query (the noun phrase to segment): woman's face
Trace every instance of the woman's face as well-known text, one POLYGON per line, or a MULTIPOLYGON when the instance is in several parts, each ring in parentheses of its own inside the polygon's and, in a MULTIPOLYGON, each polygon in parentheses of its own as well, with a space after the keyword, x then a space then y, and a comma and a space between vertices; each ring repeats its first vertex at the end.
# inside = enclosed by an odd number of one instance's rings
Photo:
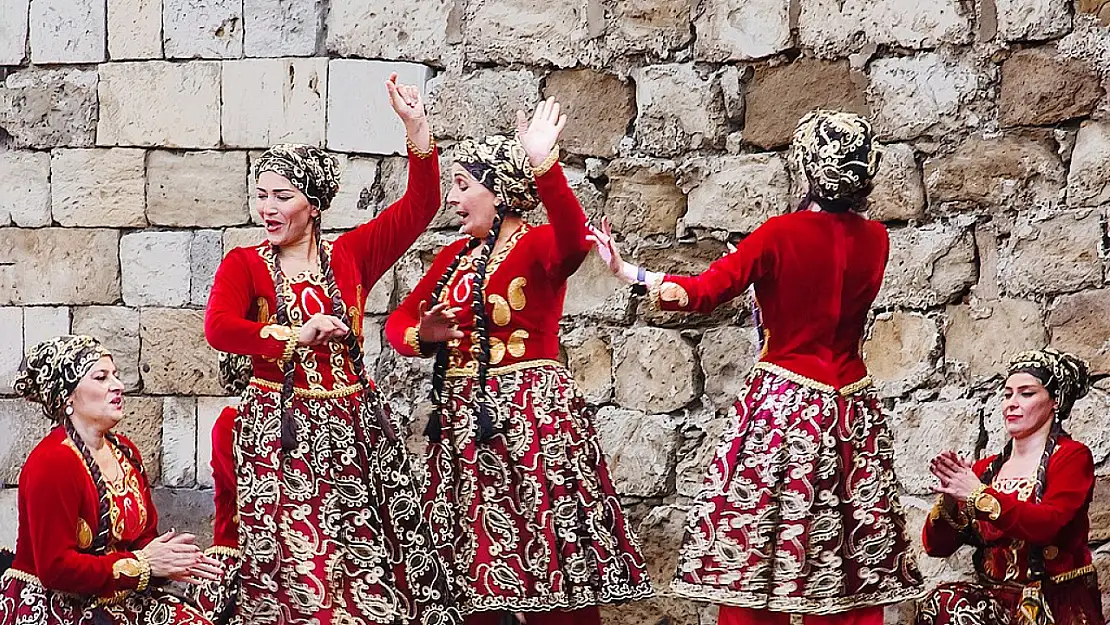
POLYGON ((69 398, 69 403, 73 409, 72 419, 75 425, 88 427, 101 432, 107 432, 123 418, 123 394, 124 386, 118 376, 118 370, 110 356, 103 356, 83 377, 69 398))
POLYGON ((456 163, 451 166, 452 177, 450 190, 447 196, 447 204, 461 219, 460 233, 477 238, 485 238, 492 228, 496 213, 497 202, 494 193, 475 179, 465 168, 456 163))
POLYGON ((266 171, 258 177, 256 185, 256 209, 265 227, 267 240, 273 245, 288 246, 302 241, 313 234, 311 227, 313 219, 319 215, 319 210, 309 202, 308 198, 286 178, 274 172, 266 171))
POLYGON ((1009 376, 1005 382, 1002 405, 1006 431, 1013 439, 1022 439, 1049 427, 1057 403, 1039 379, 1028 373, 1016 373, 1009 376))

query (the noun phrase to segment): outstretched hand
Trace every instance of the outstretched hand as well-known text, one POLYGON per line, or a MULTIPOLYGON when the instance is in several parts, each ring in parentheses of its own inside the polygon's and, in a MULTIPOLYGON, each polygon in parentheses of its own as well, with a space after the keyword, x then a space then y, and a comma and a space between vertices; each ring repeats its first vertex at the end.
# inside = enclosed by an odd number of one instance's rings
POLYGON ((418 330, 420 341, 424 343, 441 343, 461 339, 466 335, 458 329, 456 316, 459 311, 459 308, 451 308, 445 303, 438 303, 430 309, 426 309, 427 303, 422 301, 419 306, 420 320, 418 330))
POLYGON ((552 96, 538 105, 530 122, 523 111, 517 110, 517 135, 533 167, 539 166, 545 161, 555 146, 559 136, 567 123, 567 116, 560 113, 561 106, 552 96))
POLYGON ((612 236, 611 227, 607 217, 603 217, 600 229, 588 223, 589 234, 586 236, 586 240, 593 244, 598 255, 613 274, 619 277, 623 275, 624 267, 624 262, 619 251, 616 246, 612 236))

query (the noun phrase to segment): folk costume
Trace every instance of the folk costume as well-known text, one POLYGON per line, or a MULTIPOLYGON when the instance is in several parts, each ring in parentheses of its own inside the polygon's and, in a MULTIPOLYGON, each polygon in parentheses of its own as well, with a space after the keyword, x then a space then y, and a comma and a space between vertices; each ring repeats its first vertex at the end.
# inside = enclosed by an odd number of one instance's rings
MULTIPOLYGON (((398 440, 363 364, 363 306, 368 291, 425 229, 438 208, 439 175, 436 149, 420 154, 410 145, 408 189, 403 197, 374 219, 328 243, 321 238, 319 220, 314 227, 321 271, 287 275, 281 271, 279 252, 268 243, 233 249, 220 264, 209 299, 205 327, 207 340, 217 350, 252 356, 254 377, 242 397, 234 430, 241 565, 238 610, 244 622, 254 625, 294 623, 331 624, 452 624, 460 618, 451 601, 448 571, 435 553, 420 510, 420 496, 403 443, 398 440), (305 348, 297 344, 299 327, 315 313, 334 315, 352 329, 345 339, 305 348)), ((258 158, 254 175, 272 171, 286 178, 323 213, 338 190, 338 165, 335 158, 312 146, 279 144, 258 158)))
POLYGON ((454 564, 456 592, 468 623, 496 623, 500 612, 525 612, 530 625, 600 623, 596 605, 650 597, 653 593, 639 547, 619 504, 594 428, 593 414, 567 370, 557 361, 559 325, 567 281, 589 253, 585 215, 556 160, 557 153, 534 172, 518 139, 494 134, 482 140, 466 139, 455 146, 455 160, 498 198, 493 228, 485 240, 469 237, 450 244, 439 253, 425 276, 387 321, 385 331, 390 344, 405 356, 435 356, 432 397, 436 407, 425 432, 429 438, 429 481, 424 504, 444 560, 454 564), (419 338, 420 305, 438 302, 460 308, 458 327, 466 337, 446 344, 426 344, 419 338), (533 227, 524 221, 495 255, 492 251, 507 213, 525 214, 544 203, 550 224, 533 227))
POLYGON ((807 623, 882 623, 882 606, 920 596, 922 580, 909 549, 893 468, 893 442, 859 349, 868 311, 880 288, 889 251, 885 226, 854 213, 866 196, 879 159, 868 121, 855 115, 817 110, 802 119, 792 141, 794 156, 811 185, 802 210, 772 218, 739 243, 738 249, 696 276, 660 275, 650 281, 649 298, 662 309, 708 313, 754 286, 763 320, 763 351, 731 413, 732 418, 690 512, 673 590, 685 597, 721 604, 720 623, 789 623, 788 613, 805 613, 807 623))
POLYGON ((978 583, 943 583, 920 604, 916 625, 1104 625, 1100 593, 1088 543, 1090 505, 1094 486, 1094 464, 1089 448, 1069 437, 1062 427, 1075 401, 1085 395, 1090 385, 1087 367, 1079 358, 1051 349, 1021 353, 1010 362, 1009 373, 1029 373, 1040 380, 1059 404, 1037 474, 1013 478, 996 478, 1010 454, 1013 442, 1008 442, 1002 453, 979 460, 972 469, 985 485, 951 510, 940 498, 924 526, 923 541, 926 552, 933 557, 948 557, 965 544, 976 547, 974 559, 978 583))
POLYGON ((0 577, 0 625, 209 625, 209 621, 198 611, 160 589, 141 550, 159 535, 157 511, 152 501, 149 481, 136 446, 124 436, 108 432, 104 438, 123 470, 120 479, 107 480, 69 418, 65 404, 81 380, 108 351, 92 336, 61 336, 37 345, 27 353, 15 383, 16 393, 41 405, 46 416, 59 424, 33 449, 22 469, 19 480, 17 549, 13 564, 0 577))

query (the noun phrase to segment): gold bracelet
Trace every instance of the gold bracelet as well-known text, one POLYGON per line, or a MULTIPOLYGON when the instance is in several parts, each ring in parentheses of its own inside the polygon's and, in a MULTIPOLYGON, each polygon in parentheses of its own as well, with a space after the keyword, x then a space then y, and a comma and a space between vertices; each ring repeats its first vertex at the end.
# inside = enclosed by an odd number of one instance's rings
POLYGON ((976 508, 977 510, 976 502, 981 495, 986 491, 987 486, 981 483, 971 491, 965 500, 965 504, 970 516, 974 516, 976 508))
POLYGON ((533 177, 538 178, 549 172, 557 163, 559 158, 560 152, 559 146, 557 145, 552 148, 552 150, 546 158, 540 165, 533 168, 533 177))
POLYGON ((412 140, 411 138, 406 135, 406 146, 409 151, 419 159, 423 160, 429 158, 435 153, 437 146, 435 138, 429 128, 429 148, 423 151, 418 148, 412 140))
POLYGON ((151 574, 151 567, 149 559, 143 550, 134 551, 134 554, 139 563, 141 571, 139 581, 135 591, 141 592, 147 589, 149 585, 151 574))
POLYGON ((298 346, 299 327, 294 327, 293 331, 290 337, 286 339, 285 346, 282 356, 279 362, 282 365, 289 362, 293 358, 295 351, 298 346))

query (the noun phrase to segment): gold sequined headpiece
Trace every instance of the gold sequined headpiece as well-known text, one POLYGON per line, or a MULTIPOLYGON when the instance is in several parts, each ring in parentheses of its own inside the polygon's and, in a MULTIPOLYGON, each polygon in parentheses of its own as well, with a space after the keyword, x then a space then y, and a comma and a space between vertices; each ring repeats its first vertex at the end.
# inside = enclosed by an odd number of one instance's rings
POLYGON ((1014 356, 1008 367, 1008 375, 1024 372, 1037 377, 1056 400, 1058 405, 1057 414, 1061 420, 1068 418, 1075 401, 1086 395, 1090 387, 1090 377, 1088 364, 1078 357, 1052 348, 1045 348, 1040 350, 1025 351, 1014 356))
POLYGON ((30 401, 41 404, 44 414, 54 420, 61 420, 66 400, 74 391, 81 380, 102 357, 112 355, 96 338, 85 335, 64 335, 38 343, 27 352, 19 368, 19 372, 13 386, 17 394, 30 401))
POLYGON ((804 172, 809 182, 811 193, 819 199, 835 200, 854 194, 865 188, 876 173, 879 161, 879 151, 873 140, 872 126, 867 119, 857 114, 818 109, 809 113, 800 120, 792 139, 792 157, 800 171, 804 172))
POLYGON ((521 214, 536 208, 540 202, 533 172, 523 147, 517 137, 495 134, 480 140, 470 138, 460 141, 454 148, 454 160, 496 196, 506 209, 521 214))
POLYGON ((266 150, 256 162, 254 174, 256 180, 264 172, 274 172, 286 178, 307 197, 312 204, 322 211, 329 207, 339 188, 339 164, 336 158, 324 150, 315 146, 300 144, 277 144, 266 150))

